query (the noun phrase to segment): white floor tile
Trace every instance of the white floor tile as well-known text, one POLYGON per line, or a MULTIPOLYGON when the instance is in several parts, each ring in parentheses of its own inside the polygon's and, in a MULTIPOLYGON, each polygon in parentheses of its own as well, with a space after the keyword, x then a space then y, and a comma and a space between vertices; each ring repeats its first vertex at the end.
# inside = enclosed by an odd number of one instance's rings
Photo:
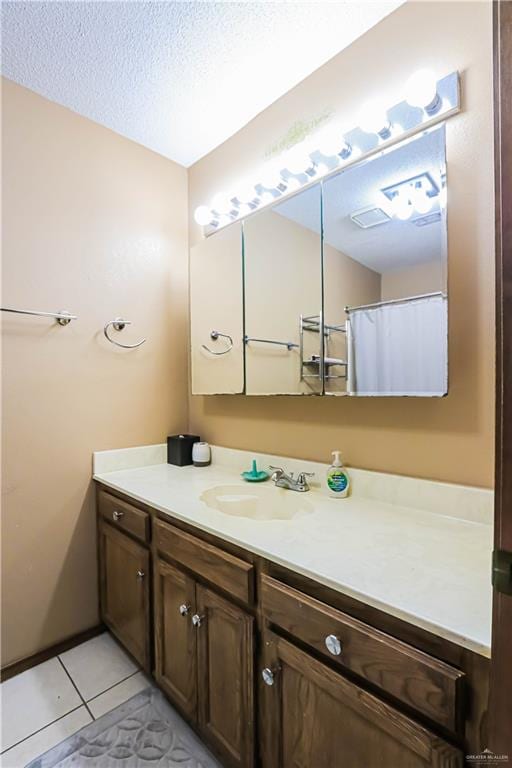
POLYGON ((141 672, 139 672, 130 677, 94 699, 88 702, 88 706, 95 719, 123 703, 150 685, 151 681, 141 672))
POLYGON ((81 705, 80 698, 57 658, 53 658, 0 684, 0 693, 2 701, 2 747, 3 751, 81 705))
POLYGON ((0 765, 4 768, 22 768, 30 761, 41 755, 73 734, 93 720, 83 705, 79 709, 75 710, 37 733, 29 737, 0 756, 0 765))
POLYGON ((128 657, 108 633, 104 633, 60 655, 62 661, 81 694, 86 701, 98 695, 138 670, 138 666, 128 657))

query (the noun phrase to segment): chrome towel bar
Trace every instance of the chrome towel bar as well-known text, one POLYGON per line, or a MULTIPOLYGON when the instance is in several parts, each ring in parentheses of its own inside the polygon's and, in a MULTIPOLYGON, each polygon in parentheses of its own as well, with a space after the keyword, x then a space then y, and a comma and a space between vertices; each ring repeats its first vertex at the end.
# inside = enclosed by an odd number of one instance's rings
POLYGON ((122 348, 129 349, 133 349, 139 347, 146 342, 146 338, 143 339, 133 344, 124 344, 113 339, 108 333, 110 325, 117 331, 122 331, 126 325, 132 325, 131 321, 119 317, 106 323, 104 327, 104 334, 109 342, 122 348))
POLYGON ((280 346, 285 346, 289 351, 295 348, 299 348, 299 344, 291 342, 280 341, 258 338, 256 338, 245 336, 244 339, 245 344, 248 344, 249 342, 253 342, 269 344, 280 346))
POLYGON ((1 306, 0 311, 18 314, 47 317, 55 319, 58 324, 62 326, 68 325, 73 320, 77 319, 77 317, 64 310, 56 312, 51 312, 27 310, 2 307, 1 306))

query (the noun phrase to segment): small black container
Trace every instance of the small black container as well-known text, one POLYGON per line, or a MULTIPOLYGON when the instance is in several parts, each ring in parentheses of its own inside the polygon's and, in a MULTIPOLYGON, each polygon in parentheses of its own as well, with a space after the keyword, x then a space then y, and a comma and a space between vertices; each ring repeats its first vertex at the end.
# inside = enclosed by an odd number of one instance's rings
POLYGON ((181 434, 167 437, 167 462, 174 465, 181 466, 191 465, 193 463, 192 458, 192 448, 193 444, 200 441, 200 437, 196 435, 181 434))

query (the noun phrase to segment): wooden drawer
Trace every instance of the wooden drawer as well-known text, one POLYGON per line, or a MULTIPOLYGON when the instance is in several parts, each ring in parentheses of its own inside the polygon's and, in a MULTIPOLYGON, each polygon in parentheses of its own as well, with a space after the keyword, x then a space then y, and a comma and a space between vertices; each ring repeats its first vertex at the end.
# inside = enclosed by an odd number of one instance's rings
POLYGON ((254 569, 252 565, 209 544, 177 528, 159 520, 155 520, 154 527, 154 533, 156 545, 159 552, 170 557, 190 570, 224 591, 246 603, 252 603, 254 595, 254 569))
POLYGON ((125 531, 131 534, 138 539, 144 542, 149 542, 150 538, 150 521, 148 513, 100 489, 98 497, 99 511, 101 516, 117 528, 125 531))
POLYGON ((261 576, 261 603, 265 618, 312 648, 436 722, 454 732, 458 731, 462 721, 463 709, 462 689, 464 673, 394 638, 286 585, 266 575, 261 576), (336 648, 336 640, 340 643, 341 649, 336 648))

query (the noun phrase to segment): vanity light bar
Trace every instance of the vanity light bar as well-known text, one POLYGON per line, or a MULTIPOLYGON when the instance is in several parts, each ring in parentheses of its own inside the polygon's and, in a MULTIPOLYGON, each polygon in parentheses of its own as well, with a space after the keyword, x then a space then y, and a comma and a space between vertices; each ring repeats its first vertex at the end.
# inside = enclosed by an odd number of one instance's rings
POLYGON ((253 213, 310 185, 365 157, 385 149, 396 142, 427 128, 460 111, 459 77, 456 71, 438 81, 432 72, 423 69, 414 73, 404 86, 402 101, 387 109, 379 102, 364 103, 359 114, 357 127, 349 131, 343 130, 341 124, 333 123, 263 166, 257 180, 242 183, 237 191, 228 194, 217 193, 209 205, 200 205, 194 212, 195 221, 204 227, 206 235, 210 235, 233 222, 238 221, 253 213))

